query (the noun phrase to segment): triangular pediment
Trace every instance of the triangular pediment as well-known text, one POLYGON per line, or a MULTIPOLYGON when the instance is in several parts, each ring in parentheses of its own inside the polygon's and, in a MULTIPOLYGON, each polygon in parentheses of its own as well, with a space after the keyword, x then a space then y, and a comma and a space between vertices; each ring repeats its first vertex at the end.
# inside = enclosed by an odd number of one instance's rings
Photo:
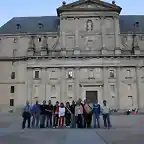
POLYGON ((69 11, 115 11, 120 13, 121 9, 121 7, 117 6, 118 5, 108 3, 103 1, 97 0, 79 0, 77 1, 69 4, 65 4, 57 9, 58 12, 69 11))

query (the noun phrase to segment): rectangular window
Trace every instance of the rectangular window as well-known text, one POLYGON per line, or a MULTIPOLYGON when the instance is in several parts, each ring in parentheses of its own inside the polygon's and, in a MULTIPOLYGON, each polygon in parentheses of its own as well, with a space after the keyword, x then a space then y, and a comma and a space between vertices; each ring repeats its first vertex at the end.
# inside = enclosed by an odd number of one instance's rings
POLYGON ((131 70, 127 70, 127 77, 131 77, 131 70))
POLYGON ((10 91, 10 93, 14 93, 15 91, 15 87, 13 86, 11 86, 10 91))
POLYGON ((91 70, 89 72, 89 78, 92 79, 94 78, 94 72, 95 71, 91 70))
POLYGON ((72 87, 73 89, 72 85, 68 85, 68 90, 71 91, 72 91, 72 87))
POLYGON ((35 79, 39 79, 40 78, 39 75, 39 71, 35 71, 34 76, 35 79))
POLYGON ((10 106, 14 106, 14 99, 10 99, 10 106))
POLYGON ((73 71, 68 71, 68 77, 69 79, 73 78, 73 71))
POLYGON ((15 72, 12 72, 11 75, 11 79, 15 79, 15 72))
POLYGON ((114 78, 114 70, 110 70, 110 78, 114 78))

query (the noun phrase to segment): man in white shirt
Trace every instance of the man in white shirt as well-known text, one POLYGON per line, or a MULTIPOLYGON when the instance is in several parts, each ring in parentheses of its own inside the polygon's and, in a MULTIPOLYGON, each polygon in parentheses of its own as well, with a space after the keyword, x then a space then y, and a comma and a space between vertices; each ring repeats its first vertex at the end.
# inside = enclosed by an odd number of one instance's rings
POLYGON ((104 127, 109 129, 111 127, 110 116, 110 110, 107 104, 107 102, 105 99, 103 102, 103 105, 101 109, 102 111, 104 124, 104 127))

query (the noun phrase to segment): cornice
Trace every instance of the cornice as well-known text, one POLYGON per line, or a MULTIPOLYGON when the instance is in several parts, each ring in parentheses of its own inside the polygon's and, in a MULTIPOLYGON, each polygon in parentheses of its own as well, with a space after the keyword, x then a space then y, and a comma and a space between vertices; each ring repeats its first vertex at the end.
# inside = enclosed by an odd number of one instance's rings
POLYGON ((73 55, 71 56, 30 56, 14 57, 0 57, 0 62, 3 61, 10 61, 14 62, 19 61, 36 60, 40 60, 49 59, 49 60, 54 59, 90 59, 95 58, 100 59, 98 58, 109 59, 107 58, 114 59, 120 59, 118 58, 127 59, 135 59, 144 58, 144 55, 73 55))

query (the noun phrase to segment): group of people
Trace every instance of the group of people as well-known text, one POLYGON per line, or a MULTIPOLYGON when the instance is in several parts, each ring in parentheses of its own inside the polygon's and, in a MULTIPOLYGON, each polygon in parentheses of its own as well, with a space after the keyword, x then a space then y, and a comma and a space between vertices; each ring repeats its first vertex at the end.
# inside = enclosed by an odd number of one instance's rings
POLYGON ((99 105, 97 101, 94 103, 88 103, 85 99, 83 103, 81 99, 80 99, 76 102, 76 104, 74 100, 71 105, 68 101, 64 106, 64 103, 59 103, 58 100, 54 106, 53 106, 50 99, 47 105, 46 101, 43 101, 43 104, 40 105, 37 100, 36 102, 37 103, 32 106, 30 105, 28 101, 27 102, 25 106, 22 114, 23 120, 22 125, 22 129, 24 129, 27 121, 28 124, 27 127, 30 128, 34 128, 38 127, 43 128, 65 128, 63 127, 72 128, 89 128, 93 127, 96 128, 100 128, 100 115, 102 114, 105 128, 109 128, 111 127, 110 116, 110 111, 108 106, 106 100, 103 101, 103 105, 101 106, 99 105), (93 120, 93 125, 92 122, 92 118, 93 120))

